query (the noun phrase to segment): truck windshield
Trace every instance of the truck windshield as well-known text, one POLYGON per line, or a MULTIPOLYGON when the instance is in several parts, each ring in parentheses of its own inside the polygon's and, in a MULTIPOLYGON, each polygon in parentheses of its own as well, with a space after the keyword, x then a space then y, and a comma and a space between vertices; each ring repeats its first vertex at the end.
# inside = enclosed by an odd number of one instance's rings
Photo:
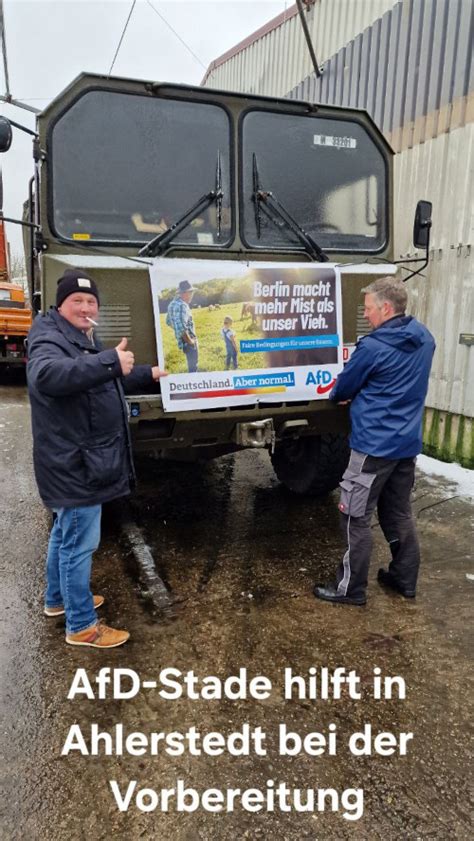
POLYGON ((261 207, 259 220, 255 209, 253 161, 255 155, 258 162, 260 190, 272 192, 302 228, 313 237, 324 251, 377 252, 384 247, 387 237, 387 172, 383 153, 360 123, 341 119, 253 111, 244 115, 242 129, 242 156, 243 204, 242 237, 246 244, 253 247, 302 248, 295 235, 272 213, 271 208, 261 207))
POLYGON ((49 201, 50 223, 52 229, 60 238, 84 241, 143 244, 163 232, 205 193, 214 188, 216 181, 216 163, 220 152, 222 191, 221 236, 217 237, 216 206, 208 207, 175 238, 178 243, 196 246, 226 245, 231 236, 230 131, 229 119, 225 110, 213 104, 165 99, 93 89, 77 99, 54 123, 48 139, 48 154, 52 167, 49 201))

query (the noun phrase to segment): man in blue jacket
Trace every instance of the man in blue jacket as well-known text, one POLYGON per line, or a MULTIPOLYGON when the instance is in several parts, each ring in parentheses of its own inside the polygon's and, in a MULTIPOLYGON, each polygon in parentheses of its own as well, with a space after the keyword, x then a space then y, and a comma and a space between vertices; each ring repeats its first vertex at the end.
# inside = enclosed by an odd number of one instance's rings
POLYGON ((164 373, 156 366, 134 366, 134 354, 127 349, 127 339, 123 338, 116 348, 104 350, 93 331, 99 317, 99 292, 93 279, 82 270, 68 269, 58 281, 56 307, 35 320, 29 335, 27 376, 32 415, 34 469, 42 502, 56 514, 49 540, 47 559, 47 582, 44 613, 48 616, 66 615, 66 642, 72 645, 110 648, 122 645, 129 637, 128 632, 111 628, 98 622, 96 611, 104 602, 103 596, 92 596, 90 585, 92 554, 99 546, 102 503, 130 494, 134 479, 124 388, 131 393, 148 388, 164 373))
POLYGON ((317 598, 335 603, 365 605, 369 564, 372 545, 371 518, 376 506, 381 528, 390 547, 392 557, 388 570, 379 569, 378 581, 409 599, 415 596, 420 557, 410 500, 414 479, 416 456, 422 449, 422 417, 435 343, 427 328, 411 316, 406 316, 407 294, 403 281, 385 276, 365 287, 365 317, 374 329, 372 333, 360 339, 350 360, 338 378, 329 399, 341 404, 350 403, 351 429, 350 441, 351 453, 349 464, 341 482, 340 513, 347 547, 337 573, 335 586, 315 586, 314 593, 317 598))

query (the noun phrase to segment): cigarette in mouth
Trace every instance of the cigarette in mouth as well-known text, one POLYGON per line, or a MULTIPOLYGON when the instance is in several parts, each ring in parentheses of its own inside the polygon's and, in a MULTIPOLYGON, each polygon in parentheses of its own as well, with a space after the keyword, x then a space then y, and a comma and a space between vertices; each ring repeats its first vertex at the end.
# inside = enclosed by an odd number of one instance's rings
POLYGON ((99 326, 98 322, 95 321, 91 318, 87 316, 86 317, 86 318, 92 325, 97 327, 99 326))

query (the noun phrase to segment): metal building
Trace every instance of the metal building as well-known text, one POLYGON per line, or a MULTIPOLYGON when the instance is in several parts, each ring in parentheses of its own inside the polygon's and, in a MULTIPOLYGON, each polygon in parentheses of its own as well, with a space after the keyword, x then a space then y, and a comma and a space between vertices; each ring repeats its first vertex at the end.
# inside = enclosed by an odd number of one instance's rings
POLYGON ((431 261, 424 278, 410 280, 411 311, 427 324, 436 337, 437 346, 428 395, 424 436, 426 452, 474 468, 474 326, 472 246, 474 137, 473 120, 474 107, 472 57, 474 5, 472 0, 373 0, 306 0, 308 26, 319 63, 325 68, 319 79, 312 68, 296 6, 290 8, 211 64, 202 82, 207 86, 367 109, 395 151, 395 248, 399 258, 414 256, 411 225, 417 199, 422 198, 433 201, 433 226, 431 240, 431 261))
MULTIPOLYGON (((312 72, 312 64, 295 4, 288 9, 211 63, 201 84, 220 89, 246 92, 261 95, 284 96, 312 72)), ((342 47, 394 5, 395 0, 310 0, 306 0, 308 26, 319 62, 324 62, 342 47)))

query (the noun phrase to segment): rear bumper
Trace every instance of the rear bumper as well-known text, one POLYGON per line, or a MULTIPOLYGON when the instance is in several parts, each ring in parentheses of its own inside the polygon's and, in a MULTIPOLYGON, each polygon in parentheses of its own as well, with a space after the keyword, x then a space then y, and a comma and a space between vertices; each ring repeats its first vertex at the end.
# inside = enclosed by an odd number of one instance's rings
POLYGON ((276 441, 290 436, 294 437, 349 431, 349 414, 347 408, 337 406, 326 400, 239 407, 212 409, 188 412, 168 413, 163 411, 161 396, 126 397, 130 412, 130 427, 134 450, 138 452, 154 452, 159 455, 171 454, 173 450, 178 458, 178 451, 199 450, 202 454, 206 450, 217 455, 242 449, 239 433, 239 425, 272 418, 276 441))

